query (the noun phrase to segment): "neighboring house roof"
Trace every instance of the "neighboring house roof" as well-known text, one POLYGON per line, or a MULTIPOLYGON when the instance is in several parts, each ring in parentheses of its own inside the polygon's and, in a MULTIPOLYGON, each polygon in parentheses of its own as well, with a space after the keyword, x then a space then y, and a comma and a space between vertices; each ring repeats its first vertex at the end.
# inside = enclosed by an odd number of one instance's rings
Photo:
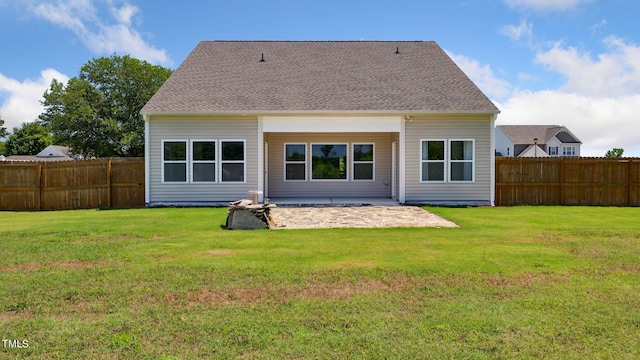
POLYGON ((582 143, 576 136, 569 131, 566 127, 558 125, 502 125, 498 126, 513 144, 534 144, 534 138, 538 139, 537 144, 545 144, 555 137, 562 143, 582 143))
POLYGON ((70 154, 71 156, 70 148, 68 147, 56 145, 51 145, 46 148, 36 155, 36 157, 40 158, 63 157, 67 157, 71 158, 70 154))
POLYGON ((540 147, 540 145, 530 145, 517 155, 520 157, 549 157, 549 155, 545 150, 540 147))
POLYGON ((73 155, 70 151, 70 148, 68 147, 56 145, 50 145, 36 155, 14 155, 5 157, 4 161, 64 161, 73 160, 73 155))
POLYGON ((435 42, 375 41, 202 41, 188 56, 181 65, 142 109, 142 114, 181 113, 269 113, 333 111, 356 112, 465 112, 499 113, 498 109, 478 88, 435 42))

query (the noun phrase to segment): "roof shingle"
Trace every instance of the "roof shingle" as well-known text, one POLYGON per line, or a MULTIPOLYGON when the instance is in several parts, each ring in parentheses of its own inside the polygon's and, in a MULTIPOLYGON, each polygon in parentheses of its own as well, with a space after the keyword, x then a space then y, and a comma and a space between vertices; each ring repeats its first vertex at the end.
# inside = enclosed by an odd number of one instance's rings
POLYGON ((162 87, 142 109, 142 113, 266 112, 365 111, 463 112, 498 112, 497 108, 457 66, 435 42, 325 41, 202 41, 189 55, 162 87))

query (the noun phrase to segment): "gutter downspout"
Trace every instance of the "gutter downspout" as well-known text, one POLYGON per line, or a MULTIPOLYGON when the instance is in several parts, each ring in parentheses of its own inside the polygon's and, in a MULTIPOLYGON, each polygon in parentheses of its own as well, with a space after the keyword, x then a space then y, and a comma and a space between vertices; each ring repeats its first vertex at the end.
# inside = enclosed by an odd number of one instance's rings
POLYGON ((406 152, 405 150, 406 144, 405 134, 406 130, 406 121, 404 118, 400 120, 400 127, 398 152, 399 166, 398 172, 399 178, 397 179, 399 182, 398 190, 399 194, 397 194, 399 203, 404 204, 406 201, 406 158, 405 160, 406 152))

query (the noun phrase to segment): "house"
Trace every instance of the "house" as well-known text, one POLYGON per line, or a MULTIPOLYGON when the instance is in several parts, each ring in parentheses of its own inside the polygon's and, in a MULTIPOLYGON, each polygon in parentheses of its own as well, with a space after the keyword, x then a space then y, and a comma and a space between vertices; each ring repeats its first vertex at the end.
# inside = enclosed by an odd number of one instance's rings
POLYGON ((5 157, 3 161, 65 161, 74 160, 74 154, 72 154, 69 147, 57 145, 49 145, 39 153, 35 155, 13 155, 5 157))
POLYGON ((571 156, 580 157, 580 151, 581 141, 564 126, 556 125, 498 125, 495 130, 496 155, 500 156, 515 157, 538 157, 571 156))
POLYGON ((494 196, 494 123, 499 110, 457 66, 435 42, 411 41, 203 41, 197 46, 142 109, 145 122, 146 198, 147 205, 190 204, 216 204, 249 197, 248 191, 262 191, 261 197, 280 198, 313 197, 338 198, 343 197, 392 198, 404 203, 492 204, 494 196))

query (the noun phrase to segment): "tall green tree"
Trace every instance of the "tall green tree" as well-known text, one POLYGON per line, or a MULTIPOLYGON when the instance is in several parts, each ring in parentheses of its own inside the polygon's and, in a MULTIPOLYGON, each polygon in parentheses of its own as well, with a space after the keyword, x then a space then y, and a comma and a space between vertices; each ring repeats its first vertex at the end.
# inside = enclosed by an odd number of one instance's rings
POLYGON ((621 158, 624 152, 624 149, 620 148, 613 148, 612 150, 608 150, 605 155, 606 158, 621 158))
POLYGON ((38 122, 32 122, 30 123, 25 123, 19 128, 14 128, 13 133, 9 137, 5 145, 7 154, 10 155, 35 155, 48 146, 52 144, 52 138, 45 126, 38 122))
MULTIPOLYGON (((9 135, 7 129, 3 126, 5 121, 0 118, 0 119, 0 139, 6 138, 9 135)), ((0 141, 0 155, 7 155, 6 150, 6 145, 4 141, 0 141)))
POLYGON ((66 85, 54 80, 44 95, 45 112, 38 118, 49 127, 57 144, 70 146, 74 153, 89 157, 136 157, 144 155, 144 122, 139 111, 171 74, 172 70, 130 57, 131 56, 114 56, 94 59, 82 66, 78 76, 71 79, 66 85))
POLYGON ((5 121, 0 118, 0 138, 4 138, 8 136, 9 135, 7 129, 3 126, 5 121))

